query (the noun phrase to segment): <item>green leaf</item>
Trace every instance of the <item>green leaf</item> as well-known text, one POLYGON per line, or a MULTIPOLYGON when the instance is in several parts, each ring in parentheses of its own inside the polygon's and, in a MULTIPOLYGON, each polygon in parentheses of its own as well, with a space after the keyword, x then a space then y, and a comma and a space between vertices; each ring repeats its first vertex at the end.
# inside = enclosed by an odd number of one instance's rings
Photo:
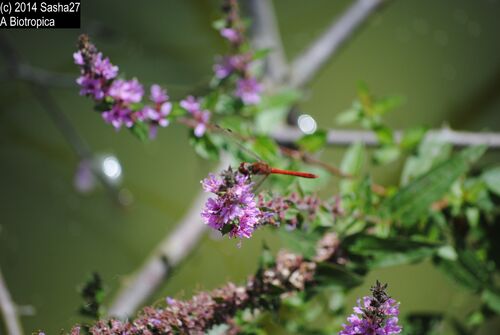
POLYGON ((406 317, 406 322, 404 322, 403 335, 425 334, 428 335, 438 335, 442 333, 442 323, 444 318, 442 313, 412 313, 406 317))
POLYGON ((313 232, 307 232, 298 229, 292 232, 287 231, 284 229, 279 229, 278 234, 286 247, 292 251, 297 252, 301 254, 306 258, 311 258, 315 256, 316 252, 316 244, 319 238, 320 238, 320 234, 313 232))
POLYGON ((226 27, 226 19, 222 18, 217 20, 216 20, 212 22, 212 27, 216 30, 218 31, 226 27))
POLYGON ((102 305, 105 295, 105 290, 102 279, 98 273, 93 273, 86 281, 80 289, 80 294, 83 300, 82 304, 79 311, 81 315, 95 319, 101 318, 104 313, 104 309, 102 305))
POLYGON ((487 149, 487 145, 477 145, 475 146, 471 146, 461 151, 459 155, 469 164, 472 164, 476 162, 479 158, 483 156, 487 149))
POLYGON ((149 138, 149 130, 147 124, 141 121, 137 121, 130 129, 131 133, 133 134, 142 141, 144 142, 148 140, 149 138))
POLYGON ((390 97, 379 98, 374 102, 373 107, 373 115, 382 115, 396 108, 401 106, 404 102, 406 100, 402 97, 400 96, 388 96, 390 97))
POLYGON ((331 173, 322 168, 314 166, 309 166, 301 165, 299 170, 315 174, 319 177, 314 179, 304 178, 297 178, 300 186, 303 191, 307 193, 315 192, 319 190, 327 185, 331 178, 331 173))
POLYGON ((373 159, 377 164, 382 165, 388 164, 394 161, 399 158, 400 152, 398 146, 394 145, 388 145, 375 150, 373 153, 373 159))
POLYGON ((500 166, 499 166, 487 170, 482 173, 481 178, 483 179, 487 186, 490 191, 495 194, 500 196, 500 166))
POLYGON ((456 250, 450 245, 444 245, 438 249, 437 254, 440 257, 447 260, 453 261, 457 260, 458 256, 456 250))
POLYGON ((95 104, 94 109, 95 111, 100 112, 109 111, 112 107, 113 104, 111 102, 107 101, 102 101, 100 102, 95 104))
POLYGON ((350 271, 343 266, 337 264, 326 262, 321 262, 317 264, 315 275, 315 279, 318 287, 315 287, 315 289, 321 289, 326 287, 333 288, 331 287, 340 288, 352 288, 362 284, 364 278, 355 273, 350 271))
POLYGON ((376 126, 373 130, 374 131, 377 138, 381 145, 390 145, 394 144, 394 135, 392 129, 386 126, 380 125, 376 126))
POLYGON ((171 119, 186 115, 187 111, 183 108, 182 108, 178 102, 174 102, 172 105, 172 110, 168 117, 170 119, 171 119))
POLYGON ((209 335, 222 335, 227 334, 230 329, 230 326, 226 324, 220 324, 222 325, 217 325, 213 326, 210 330, 208 330, 206 334, 209 335))
POLYGON ((265 269, 275 265, 275 260, 271 251, 268 246, 264 243, 262 247, 262 249, 259 261, 259 268, 261 269, 265 269))
POLYGON ((416 147, 422 141, 424 137, 428 130, 424 127, 415 127, 417 128, 412 128, 405 131, 402 137, 400 144, 401 148, 405 149, 406 150, 410 150, 416 147))
POLYGON ((312 227, 332 227, 333 225, 333 217, 331 213, 331 212, 324 208, 321 208, 317 210, 317 211, 315 219, 312 223, 312 227))
POLYGON ((279 154, 279 150, 278 146, 274 140, 267 136, 256 136, 252 144, 252 148, 255 153, 266 162, 270 163, 274 162, 279 154))
POLYGON ((478 292, 489 285, 491 280, 490 277, 490 271, 487 265, 482 261, 471 251, 466 250, 458 252, 458 257, 456 261, 452 261, 441 258, 435 258, 434 261, 443 272, 460 284, 476 292, 478 292))
POLYGON ((303 136, 302 138, 297 141, 298 146, 299 144, 300 149, 309 152, 315 152, 321 149, 326 145, 327 141, 327 132, 323 130, 319 130, 315 132, 315 133, 303 136))
POLYGON ((348 196, 355 195, 356 188, 359 184, 359 180, 354 179, 361 174, 365 158, 365 154, 364 145, 360 143, 356 143, 351 145, 345 154, 341 163, 340 169, 344 173, 354 177, 353 179, 345 178, 342 179, 339 184, 340 192, 342 196, 348 196))
POLYGON ((275 129, 277 125, 282 124, 286 118, 288 112, 292 105, 296 103, 302 96, 302 94, 299 90, 287 89, 281 91, 274 95, 263 97, 262 103, 259 105, 260 109, 255 119, 256 129, 264 133, 268 133, 275 129))
POLYGON ((487 305, 489 307, 494 311, 499 314, 500 314, 500 293, 489 289, 487 289, 482 292, 481 298, 487 305))
POLYGON ((451 154, 452 147, 449 143, 445 142, 438 138, 434 137, 425 137, 419 146, 418 155, 410 157, 406 160, 401 177, 401 184, 403 185, 407 184, 411 180, 428 172, 433 167, 449 158, 451 154))
POLYGON ((350 253, 359 255, 367 258, 369 267, 385 267, 412 263, 420 261, 433 255, 441 245, 432 242, 424 241, 418 241, 405 238, 380 238, 372 235, 360 234, 348 236, 342 244, 348 249, 350 253))
POLYGON ((261 48, 263 49, 256 50, 253 54, 253 60, 257 60, 262 59, 267 57, 272 50, 272 48, 261 48))
POLYGON ((360 106, 359 102, 354 102, 352 107, 349 109, 341 113, 337 116, 336 120, 340 125, 344 125, 353 123, 360 120, 362 116, 361 106, 360 106))
POLYGON ((200 137, 195 136, 193 132, 191 132, 190 139, 191 144, 194 148, 196 153, 202 157, 206 159, 217 160, 219 157, 219 153, 218 149, 212 141, 209 135, 205 134, 204 136, 200 137))
POLYGON ((292 89, 284 89, 271 96, 265 96, 262 101, 261 105, 263 109, 278 108, 289 107, 299 101, 302 97, 302 92, 298 90, 292 89))
POLYGON ((359 176, 363 166, 365 153, 363 144, 358 142, 351 145, 345 154, 340 167, 343 173, 348 174, 352 176, 359 176))
POLYGON ((384 201, 384 207, 390 211, 394 219, 399 221, 408 226, 413 224, 425 216, 428 212, 431 204, 445 196, 455 181, 468 170, 469 164, 479 157, 482 148, 468 148, 452 158, 440 164, 425 174, 414 180, 402 188, 390 198, 384 201))

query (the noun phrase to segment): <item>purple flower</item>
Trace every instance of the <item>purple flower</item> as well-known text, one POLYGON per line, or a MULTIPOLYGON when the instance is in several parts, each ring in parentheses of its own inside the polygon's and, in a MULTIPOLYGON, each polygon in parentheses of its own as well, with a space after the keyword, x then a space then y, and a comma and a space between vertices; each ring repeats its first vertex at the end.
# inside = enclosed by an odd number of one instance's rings
POLYGON ((247 71, 248 66, 252 59, 251 55, 247 53, 248 54, 237 54, 235 55, 222 57, 219 62, 214 65, 214 71, 217 78, 222 79, 226 78, 234 72, 238 71, 243 73, 247 71))
POLYGON ((74 178, 74 185, 77 190, 82 193, 87 193, 93 190, 95 187, 96 182, 92 170, 91 162, 87 160, 81 160, 79 164, 76 172, 74 178))
POLYGON ((239 79, 237 83, 237 87, 235 95, 241 98, 244 104, 249 105, 258 104, 261 99, 260 95, 262 88, 255 78, 246 78, 244 79, 239 79))
POLYGON ((114 79, 118 73, 118 67, 113 65, 109 60, 109 58, 103 58, 102 52, 97 53, 93 46, 88 46, 85 55, 82 50, 75 52, 73 55, 74 62, 81 67, 81 71, 82 75, 77 79, 77 83, 81 86, 80 94, 92 96, 95 100, 102 100, 106 93, 109 80, 114 79))
POLYGON ((162 89, 159 85, 155 84, 151 86, 151 90, 150 99, 154 104, 153 106, 149 105, 145 106, 142 110, 137 113, 137 118, 142 121, 150 121, 150 138, 152 139, 156 137, 158 126, 165 127, 169 125, 167 117, 170 113, 172 108, 172 104, 168 100, 168 96, 166 90, 162 89))
POLYGON ((93 60, 93 70, 96 74, 101 76, 105 79, 108 80, 112 79, 116 77, 118 73, 118 67, 113 65, 110 61, 108 57, 104 58, 103 57, 102 53, 98 52, 95 56, 93 60))
POLYGON ((94 79, 86 75, 83 75, 78 78, 76 82, 81 87, 80 91, 80 95, 85 95, 92 96, 95 100, 101 100, 104 98, 105 94, 103 83, 101 79, 94 79))
POLYGON ((142 111, 141 115, 144 120, 150 120, 159 125, 163 127, 168 126, 169 122, 166 118, 170 113, 172 106, 170 102, 165 102, 158 107, 154 108, 150 106, 146 106, 142 111))
POLYGON ((220 79, 223 79, 227 77, 233 73, 234 68, 230 61, 230 57, 223 57, 220 62, 215 64, 213 68, 216 77, 220 79))
POLYGON ((252 190, 253 186, 249 177, 238 172, 228 169, 222 173, 220 177, 210 174, 208 178, 204 179, 202 183, 204 190, 215 194, 217 198, 209 198, 206 203, 201 215, 205 223, 212 228, 220 231, 224 234, 228 232, 230 237, 247 238, 251 237, 253 232, 259 224, 262 218, 262 213, 257 206, 252 190))
POLYGON ((220 30, 220 32, 221 36, 225 38, 230 42, 234 44, 239 44, 242 40, 242 36, 239 31, 234 28, 224 28, 220 30))
POLYGON ((197 99, 196 98, 192 96, 188 96, 188 97, 180 102, 180 106, 192 114, 200 109, 200 105, 197 99))
POLYGON ((388 296, 385 291, 388 285, 382 285, 377 281, 375 286, 371 287, 372 293, 372 297, 367 296, 362 299, 358 299, 357 306, 353 308, 354 312, 347 319, 348 323, 343 325, 343 330, 339 331, 339 335, 383 335, 398 334, 402 331, 402 327, 398 325, 399 305, 396 301, 388 296))
POLYGON ((186 99, 181 101, 180 106, 190 113, 192 117, 194 132, 195 136, 199 137, 203 136, 207 128, 211 113, 207 110, 201 110, 200 104, 198 100, 192 96, 188 96, 186 99))
POLYGON ((202 185, 203 189, 207 192, 215 193, 216 194, 219 190, 223 183, 222 180, 215 175, 211 173, 210 172, 209 176, 202 181, 202 185))
POLYGON ((74 63, 78 65, 83 65, 85 64, 83 56, 81 52, 82 51, 78 51, 74 53, 73 54, 74 63))
POLYGON ((144 91, 142 86, 135 77, 134 79, 128 81, 120 79, 113 81, 109 90, 108 94, 116 100, 121 101, 125 103, 136 103, 141 101, 144 91))
POLYGON ((102 116, 106 123, 112 124, 115 129, 119 130, 123 124, 128 128, 130 128, 134 125, 133 112, 127 107, 117 104, 112 106, 111 110, 103 112, 102 116))
POLYGON ((160 85, 155 84, 151 86, 151 91, 150 100, 157 104, 161 104, 167 101, 169 97, 168 96, 166 90, 162 89, 160 85))
POLYGON ((200 111, 197 113, 193 115, 196 122, 197 123, 194 129, 194 133, 196 137, 202 137, 204 134, 206 130, 210 116, 210 112, 206 110, 202 111, 200 111))

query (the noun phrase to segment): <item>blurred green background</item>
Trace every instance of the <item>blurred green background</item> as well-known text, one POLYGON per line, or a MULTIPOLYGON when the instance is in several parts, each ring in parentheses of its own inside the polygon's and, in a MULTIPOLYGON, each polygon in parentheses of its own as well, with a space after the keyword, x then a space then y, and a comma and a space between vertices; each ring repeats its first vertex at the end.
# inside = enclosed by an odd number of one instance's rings
MULTIPOLYGON (((109 153, 117 156, 123 167, 123 186, 133 197, 133 205, 126 209, 115 206, 102 188, 88 195, 79 194, 72 184, 78 160, 25 83, 2 80, 0 84, 0 265, 15 301, 21 305, 32 305, 36 310, 35 315, 22 317, 25 330, 44 329, 49 335, 82 320, 77 313, 81 301, 76 290, 90 272, 99 271, 109 289, 108 300, 113 296, 125 276, 135 270, 163 237, 173 229, 199 190, 199 181, 209 172, 211 164, 197 157, 189 145, 186 128, 175 125, 161 131, 156 141, 144 144, 125 131, 116 132, 93 111, 91 101, 79 96, 76 87, 51 90, 66 114, 96 153, 109 153)), ((356 82, 364 79, 377 95, 399 94, 406 97, 406 104, 388 116, 388 124, 398 128, 420 125, 439 127, 447 123, 456 129, 500 131, 500 51, 498 35, 500 28, 500 2, 495 0, 443 0, 439 1, 393 0, 370 20, 328 65, 307 90, 301 109, 314 117, 322 128, 335 127, 335 116, 349 106, 355 95, 356 82)), ((214 55, 225 52, 225 45, 210 25, 219 15, 219 1, 202 0, 88 1, 82 3, 82 30, 27 31, 21 30, 2 31, 30 64, 53 71, 77 76, 78 72, 72 61, 78 34, 88 32, 98 47, 129 77, 138 77, 144 84, 159 83, 167 87, 172 98, 179 99, 211 78, 214 55)), ((170 278, 153 301, 167 295, 185 299, 197 290, 214 288, 229 280, 240 282, 255 270, 262 241, 266 240, 277 251, 281 242, 270 229, 264 229, 238 249, 234 240, 216 240, 207 235, 192 255, 170 278)), ((366 293, 375 278, 391 283, 389 293, 402 302, 402 311, 447 311, 453 315, 463 316, 476 300, 427 264, 386 269, 370 275, 364 285, 351 294, 351 300, 366 293)), ((292 59, 339 14, 349 5, 350 1, 314 0, 274 0, 288 59, 292 59)), ((385 184, 396 183, 400 166, 396 163, 392 169, 374 169, 376 181, 385 184)), ((344 150, 333 147, 325 156, 329 162, 338 163, 344 150)), ((491 152, 485 160, 498 161, 499 155, 491 152)), ((492 324, 485 334, 500 329, 492 324)), ((0 66, 4 71, 7 65, 2 58, 0 66)))

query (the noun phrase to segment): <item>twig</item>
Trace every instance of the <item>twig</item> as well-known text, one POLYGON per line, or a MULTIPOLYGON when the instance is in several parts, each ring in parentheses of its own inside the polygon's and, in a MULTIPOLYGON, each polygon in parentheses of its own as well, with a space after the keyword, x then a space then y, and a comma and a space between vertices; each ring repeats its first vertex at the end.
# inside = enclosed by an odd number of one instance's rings
POLYGON ((301 54, 294 60, 291 66, 291 72, 290 85, 293 87, 302 87, 312 80, 317 73, 325 64, 340 48, 348 39, 385 0, 357 0, 339 19, 335 19, 328 29, 301 54))
POLYGON ((42 85, 46 87, 71 87, 75 86, 75 80, 73 76, 51 72, 44 69, 34 67, 29 64, 22 62, 19 54, 11 44, 6 37, 0 34, 0 52, 8 62, 8 73, 0 79, 2 80, 12 78, 21 80, 35 84, 42 85))
MULTIPOLYGON (((457 147, 462 147, 481 144, 486 145, 492 149, 500 149, 500 133, 488 132, 478 132, 456 131, 446 128, 428 131, 426 136, 442 140, 451 144, 457 147)), ((339 146, 347 146, 356 142, 360 142, 368 146, 374 147, 379 145, 376 135, 372 131, 332 129, 328 131, 327 138, 328 145, 339 146)), ((304 135, 298 128, 292 127, 284 127, 273 132, 273 137, 280 143, 286 144, 295 142, 304 135)), ((402 139, 403 131, 395 131, 395 140, 399 143, 402 139)))
MULTIPOLYGON (((201 221, 200 213, 208 197, 208 193, 200 192, 184 216, 179 222, 174 231, 167 236, 131 279, 126 281, 112 303, 108 311, 108 315, 120 318, 125 318, 132 315, 156 290, 163 282, 172 269, 185 259, 194 248, 205 231, 207 227, 201 221)), ((230 163, 228 156, 223 155, 219 164, 215 170, 221 170, 226 168, 230 163)))
MULTIPOLYGON (((92 161, 93 153, 87 144, 70 122, 48 90, 47 86, 66 86, 70 85, 68 77, 56 74, 43 70, 34 68, 26 64, 21 62, 21 58, 17 51, 3 35, 0 35, 0 51, 8 62, 9 68, 8 70, 11 77, 28 82, 33 93, 39 102, 80 160, 92 161)), ((114 185, 104 176, 102 171, 95 164, 91 164, 92 173, 101 183, 116 203, 122 205, 118 191, 114 185)))
POLYGON ((65 88, 69 88, 76 87, 75 76, 61 73, 56 73, 32 66, 28 64, 24 63, 19 63, 17 70, 17 77, 22 80, 47 87, 65 88))
POLYGON ((252 20, 251 33, 252 44, 255 49, 272 49, 266 58, 266 66, 265 70, 266 76, 275 84, 283 82, 289 72, 281 37, 279 32, 272 0, 249 0, 248 5, 249 13, 252 20))
MULTIPOLYGON (((52 120, 55 125, 61 133, 80 160, 92 161, 94 156, 87 144, 78 133, 61 109, 46 87, 34 84, 32 84, 31 87, 34 94, 43 108, 52 120)), ((119 205, 124 205, 120 198, 119 191, 114 184, 110 183, 108 179, 103 174, 102 170, 96 164, 90 164, 92 173, 100 182, 109 194, 112 199, 119 205)))
POLYGON ((23 331, 16 307, 12 300, 4 279, 0 269, 0 309, 2 313, 8 335, 22 335, 23 331))

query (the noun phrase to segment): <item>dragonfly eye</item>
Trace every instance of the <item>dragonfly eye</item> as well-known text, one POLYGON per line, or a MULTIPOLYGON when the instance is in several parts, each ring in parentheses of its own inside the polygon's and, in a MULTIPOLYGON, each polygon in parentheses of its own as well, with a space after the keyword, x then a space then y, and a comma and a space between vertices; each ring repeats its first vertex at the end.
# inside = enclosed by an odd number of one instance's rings
POLYGON ((238 171, 243 174, 246 175, 248 175, 252 173, 251 168, 247 163, 243 162, 242 162, 239 167, 238 171))

